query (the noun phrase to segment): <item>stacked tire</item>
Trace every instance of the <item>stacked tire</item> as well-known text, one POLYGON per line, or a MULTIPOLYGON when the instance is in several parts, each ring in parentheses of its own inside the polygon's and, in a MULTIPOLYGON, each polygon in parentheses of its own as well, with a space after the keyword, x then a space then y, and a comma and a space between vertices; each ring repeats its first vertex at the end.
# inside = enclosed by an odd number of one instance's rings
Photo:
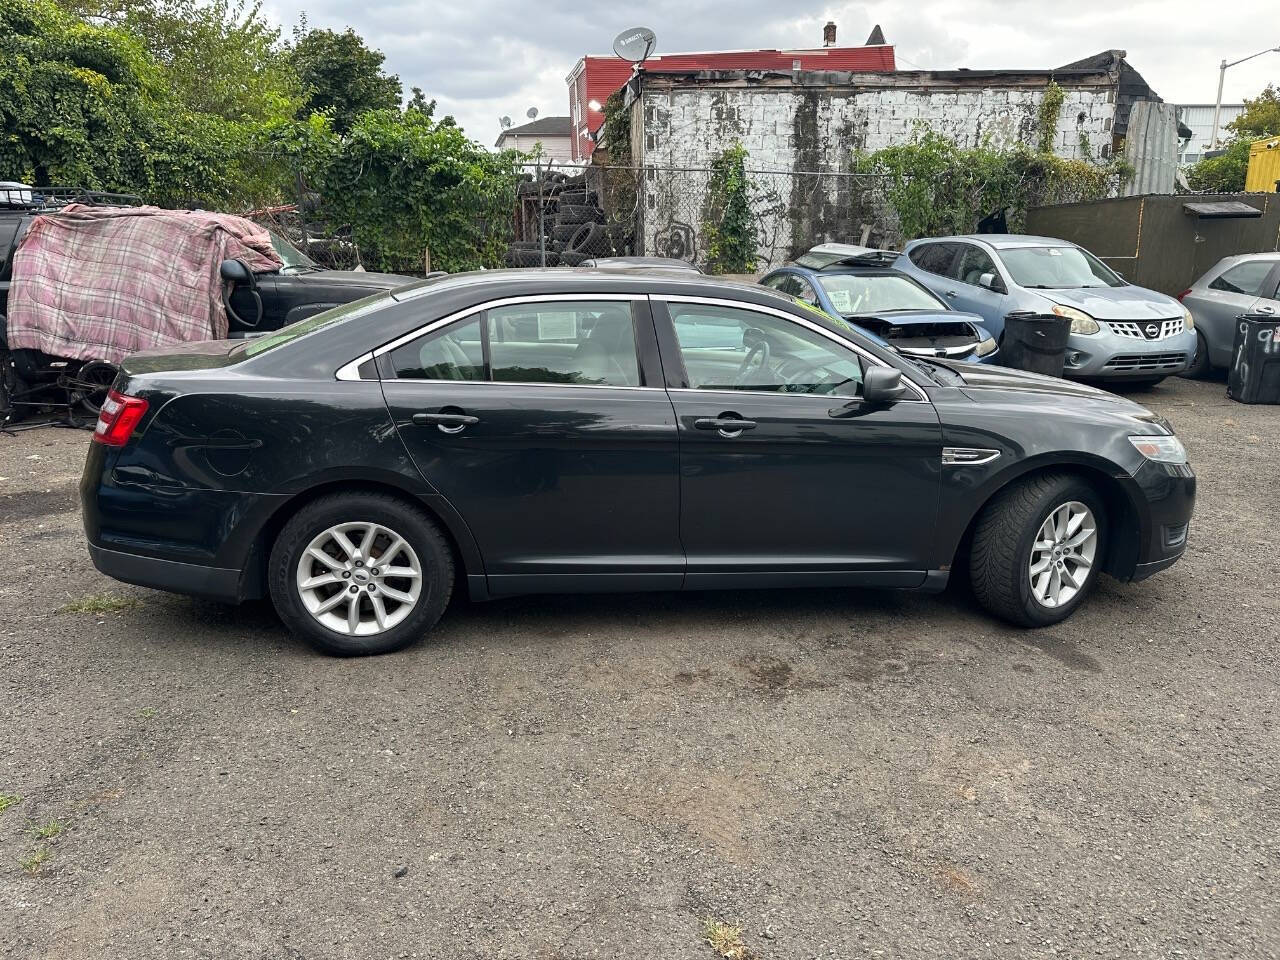
POLYGON ((564 265, 575 266, 588 259, 626 254, 630 241, 630 231, 622 224, 608 224, 597 192, 588 188, 585 175, 568 176, 559 172, 549 171, 540 183, 532 179, 522 182, 518 190, 521 197, 537 196, 540 190, 543 198, 542 220, 546 233, 542 241, 516 241, 509 247, 506 258, 507 264, 514 267, 541 266, 544 249, 546 266, 564 265))

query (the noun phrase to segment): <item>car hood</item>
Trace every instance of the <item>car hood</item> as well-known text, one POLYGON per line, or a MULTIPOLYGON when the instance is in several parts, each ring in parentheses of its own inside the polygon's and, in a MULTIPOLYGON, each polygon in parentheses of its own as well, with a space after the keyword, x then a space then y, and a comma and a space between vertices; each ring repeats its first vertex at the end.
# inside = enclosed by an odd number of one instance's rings
MULTIPOLYGON (((1137 421, 1158 425, 1166 431, 1174 432, 1165 419, 1127 398, 1084 384, 1000 366, 946 362, 945 366, 963 378, 962 392, 971 400, 978 403, 1003 404, 1026 412, 1034 407, 1047 413, 1074 413, 1108 420, 1121 419, 1130 423, 1137 421)), ((1160 432, 1154 429, 1140 432, 1160 432)))
POLYGON ((1097 319, 1139 321, 1153 319, 1170 319, 1182 316, 1182 308, 1176 300, 1164 294, 1133 285, 1128 285, 1121 287, 1111 287, 1068 289, 1047 289, 1034 291, 1052 302, 1080 310, 1097 319))
POLYGON ((931 310, 900 311, 863 315, 845 315, 845 319, 852 323, 861 325, 863 321, 870 319, 878 319, 896 326, 904 326, 941 323, 950 321, 965 322, 978 326, 982 326, 983 320, 980 316, 971 313, 939 309, 931 310))

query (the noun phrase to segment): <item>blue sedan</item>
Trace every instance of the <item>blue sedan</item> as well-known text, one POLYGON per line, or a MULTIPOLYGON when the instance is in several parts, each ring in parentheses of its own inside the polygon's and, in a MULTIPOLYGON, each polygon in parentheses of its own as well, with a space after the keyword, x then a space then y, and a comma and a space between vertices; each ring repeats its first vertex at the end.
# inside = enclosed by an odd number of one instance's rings
POLYGON ((904 353, 964 361, 995 363, 999 349, 977 315, 953 311, 946 303, 916 280, 892 268, 898 253, 842 244, 823 244, 763 277, 760 283, 791 295, 834 316, 843 318, 904 353))

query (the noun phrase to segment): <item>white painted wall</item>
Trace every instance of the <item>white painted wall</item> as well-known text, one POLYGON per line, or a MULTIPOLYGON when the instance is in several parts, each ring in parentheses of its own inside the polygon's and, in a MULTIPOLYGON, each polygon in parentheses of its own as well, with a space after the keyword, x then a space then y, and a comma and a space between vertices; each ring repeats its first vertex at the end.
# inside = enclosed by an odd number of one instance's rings
MULTIPOLYGON (((783 172, 752 175, 777 204, 789 200, 797 186, 794 171, 848 171, 854 149, 872 151, 908 141, 920 125, 939 132, 970 148, 985 142, 999 148, 1022 142, 1033 146, 1043 89, 989 87, 959 90, 800 88, 773 86, 722 87, 691 85, 672 89, 649 87, 636 107, 643 116, 643 134, 636 138, 644 166, 657 169, 646 175, 646 251, 656 252, 660 233, 675 219, 698 233, 696 199, 705 195, 706 175, 662 171, 662 167, 708 167, 715 156, 738 140, 748 150, 750 170, 783 172)), ((1067 86, 1054 140, 1054 152, 1068 158, 1083 158, 1082 133, 1088 140, 1090 158, 1100 159, 1104 147, 1110 150, 1115 109, 1113 89, 1067 86)), ((780 223, 761 247, 761 269, 780 263, 791 254, 792 226, 786 217, 774 217, 780 223)), ((810 190, 821 190, 837 203, 838 177, 810 178, 810 190)), ((846 235, 824 239, 857 241, 846 235)))

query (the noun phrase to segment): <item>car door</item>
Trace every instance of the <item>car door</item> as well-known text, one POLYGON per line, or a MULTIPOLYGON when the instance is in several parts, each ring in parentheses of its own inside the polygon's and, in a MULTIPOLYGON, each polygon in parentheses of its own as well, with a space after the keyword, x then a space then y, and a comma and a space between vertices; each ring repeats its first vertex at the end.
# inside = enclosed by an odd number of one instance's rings
POLYGON ((964 242, 958 244, 959 252, 952 262, 948 272, 953 282, 942 287, 942 294, 952 309, 978 314, 983 318, 992 335, 998 338, 1003 329, 1005 314, 1009 312, 1007 288, 995 260, 986 250, 975 244, 964 242), (984 285, 979 281, 989 277, 991 286, 984 285))
POLYGON ((678 529, 678 450, 673 408, 663 388, 648 304, 644 297, 596 296, 508 299, 432 325, 379 351, 379 371, 392 417, 422 476, 464 517, 482 553, 491 594, 584 590, 679 589, 684 574, 678 529))
POLYGON ((712 299, 673 297, 654 301, 663 361, 680 435, 680 530, 687 561, 686 585, 691 588, 794 584, 847 584, 918 586, 924 581, 938 514, 942 432, 934 408, 914 386, 908 399, 883 407, 865 406, 858 397, 865 368, 879 359, 856 351, 817 322, 768 308, 712 299))

